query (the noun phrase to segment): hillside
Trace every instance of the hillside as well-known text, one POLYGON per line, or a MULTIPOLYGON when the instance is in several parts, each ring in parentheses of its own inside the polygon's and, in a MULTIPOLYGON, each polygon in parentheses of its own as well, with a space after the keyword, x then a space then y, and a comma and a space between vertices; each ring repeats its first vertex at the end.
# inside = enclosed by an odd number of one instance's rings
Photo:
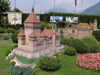
POLYGON ((98 3, 90 7, 83 11, 83 14, 89 14, 100 15, 100 2, 98 2, 98 3))

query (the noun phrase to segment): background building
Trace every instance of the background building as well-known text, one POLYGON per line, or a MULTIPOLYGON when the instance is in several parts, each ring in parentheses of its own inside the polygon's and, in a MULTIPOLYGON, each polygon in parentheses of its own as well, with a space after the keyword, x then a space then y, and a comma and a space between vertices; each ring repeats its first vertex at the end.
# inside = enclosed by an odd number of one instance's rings
POLYGON ((11 24, 22 24, 22 12, 19 12, 10 11, 6 12, 8 19, 8 23, 11 24))

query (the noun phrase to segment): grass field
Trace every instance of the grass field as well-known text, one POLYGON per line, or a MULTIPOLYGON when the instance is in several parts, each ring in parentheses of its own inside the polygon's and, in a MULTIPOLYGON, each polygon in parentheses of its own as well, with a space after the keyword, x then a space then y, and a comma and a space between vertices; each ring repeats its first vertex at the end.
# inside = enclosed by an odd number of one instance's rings
POLYGON ((31 60, 32 59, 27 59, 27 58, 16 55, 14 55, 17 59, 19 61, 24 64, 32 64, 36 63, 39 59, 35 58, 31 60))
POLYGON ((35 75, 100 75, 100 73, 99 72, 95 72, 87 70, 81 69, 75 66, 77 65, 75 65, 76 63, 77 56, 72 56, 62 55, 60 56, 61 62, 61 67, 58 71, 50 72, 44 71, 39 69, 39 70, 35 72, 35 75))
MULTIPOLYGON (((9 62, 6 60, 4 59, 6 58, 5 53, 6 50, 10 50, 15 44, 10 42, 3 42, 5 43, 0 43, 0 75, 9 75, 10 73, 9 69, 10 65, 9 67, 9 62)), ((0 41, 1 41, 1 40, 0 39, 0 41)))

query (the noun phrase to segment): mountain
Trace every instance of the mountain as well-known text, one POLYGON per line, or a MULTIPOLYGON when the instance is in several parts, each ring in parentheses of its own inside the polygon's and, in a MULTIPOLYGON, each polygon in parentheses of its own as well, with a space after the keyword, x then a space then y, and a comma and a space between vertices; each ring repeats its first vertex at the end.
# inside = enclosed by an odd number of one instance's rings
POLYGON ((90 7, 83 11, 83 14, 89 14, 100 15, 100 2, 98 2, 98 3, 90 7))
MULTIPOLYGON (((55 12, 58 12, 67 13, 67 12, 64 8, 56 7, 55 10, 55 12)), ((54 8, 52 8, 50 9, 45 13, 54 12, 54 8)))

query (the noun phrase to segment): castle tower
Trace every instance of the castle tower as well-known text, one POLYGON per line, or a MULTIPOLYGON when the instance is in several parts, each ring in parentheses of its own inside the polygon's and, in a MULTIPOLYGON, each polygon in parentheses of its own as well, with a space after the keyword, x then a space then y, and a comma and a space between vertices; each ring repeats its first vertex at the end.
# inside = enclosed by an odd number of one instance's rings
POLYGON ((37 36, 33 31, 29 36, 29 41, 30 51, 28 52, 36 52, 37 48, 37 36))
POLYGON ((53 33, 53 47, 55 47, 55 42, 56 38, 55 34, 56 36, 55 30, 54 28, 53 33))
POLYGON ((25 45, 25 34, 21 31, 18 35, 18 46, 19 50, 21 45, 25 45))
POLYGON ((41 31, 40 28, 41 30, 41 23, 39 19, 37 17, 34 12, 34 8, 32 8, 32 12, 31 13, 28 17, 24 22, 24 28, 26 29, 24 29, 26 37, 25 40, 25 44, 28 45, 29 45, 29 36, 33 31, 37 36, 38 37, 41 31))
POLYGON ((43 49, 47 49, 47 43, 46 45, 47 41, 47 37, 43 32, 42 34, 41 32, 40 37, 43 38, 43 49))
POLYGON ((94 22, 94 29, 97 29, 97 19, 95 19, 94 22))

